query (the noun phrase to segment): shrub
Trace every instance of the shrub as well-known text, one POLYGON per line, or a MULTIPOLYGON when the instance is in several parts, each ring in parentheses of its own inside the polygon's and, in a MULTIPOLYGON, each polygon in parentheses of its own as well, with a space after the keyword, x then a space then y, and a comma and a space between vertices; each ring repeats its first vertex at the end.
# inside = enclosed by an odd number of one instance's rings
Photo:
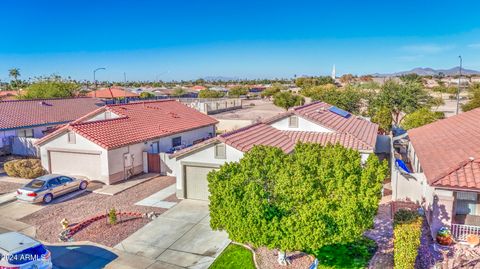
POLYGON ((111 208, 113 209, 110 209, 108 216, 109 220, 109 222, 111 225, 115 225, 117 223, 117 219, 116 212, 115 208, 111 208))
POLYGON ((399 210, 394 217, 394 269, 410 269, 415 267, 415 263, 420 245, 421 232, 423 220, 423 218, 419 216, 417 212, 408 210, 399 210))
POLYGON ((14 160, 4 163, 4 169, 8 176, 14 177, 18 177, 30 179, 38 177, 44 175, 46 172, 41 165, 41 161, 38 159, 24 159, 20 160, 14 160))

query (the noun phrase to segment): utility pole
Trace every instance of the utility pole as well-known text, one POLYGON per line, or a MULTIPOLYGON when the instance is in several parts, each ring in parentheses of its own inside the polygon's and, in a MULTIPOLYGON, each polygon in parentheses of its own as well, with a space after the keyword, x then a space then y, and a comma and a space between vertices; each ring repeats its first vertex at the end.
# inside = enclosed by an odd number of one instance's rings
POLYGON ((457 102, 456 111, 456 115, 458 115, 459 111, 460 94, 461 86, 462 68, 462 56, 458 56, 460 61, 459 70, 459 77, 457 93, 457 102))
POLYGON ((127 82, 126 77, 126 72, 124 72, 124 100, 126 100, 126 80, 127 82))
POLYGON ((94 93, 94 97, 96 98, 97 83, 96 78, 96 72, 100 70, 106 70, 106 68, 102 67, 98 68, 93 71, 93 77, 95 86, 94 93))

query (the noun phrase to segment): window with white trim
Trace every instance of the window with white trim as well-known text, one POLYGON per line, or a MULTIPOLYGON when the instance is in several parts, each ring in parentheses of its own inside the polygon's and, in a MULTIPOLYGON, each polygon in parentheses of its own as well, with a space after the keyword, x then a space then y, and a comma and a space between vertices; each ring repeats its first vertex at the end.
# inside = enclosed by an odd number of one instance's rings
POLYGON ((20 129, 22 130, 17 130, 17 136, 20 137, 33 138, 34 136, 34 130, 32 129, 20 129))
POLYGON ((460 192, 456 192, 456 214, 463 215, 476 215, 476 208, 477 204, 478 194, 474 192, 462 192, 458 191, 460 192))
POLYGON ((290 116, 289 119, 289 127, 292 128, 298 128, 298 117, 296 116, 290 116))

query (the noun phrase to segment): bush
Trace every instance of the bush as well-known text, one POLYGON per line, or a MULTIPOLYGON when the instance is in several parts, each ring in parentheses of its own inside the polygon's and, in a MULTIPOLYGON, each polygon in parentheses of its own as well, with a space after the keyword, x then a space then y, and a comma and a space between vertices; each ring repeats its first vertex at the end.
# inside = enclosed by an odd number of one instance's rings
POLYGON ((420 245, 421 232, 423 220, 415 211, 405 210, 399 210, 394 217, 394 269, 410 269, 415 267, 415 263, 420 245))
POLYGON ((4 169, 8 176, 32 179, 43 175, 47 172, 43 168, 39 159, 24 159, 20 160, 14 160, 4 163, 4 169))
POLYGON ((117 222, 116 210, 113 208, 111 209, 110 210, 108 215, 109 221, 109 222, 111 225, 115 225, 117 222))

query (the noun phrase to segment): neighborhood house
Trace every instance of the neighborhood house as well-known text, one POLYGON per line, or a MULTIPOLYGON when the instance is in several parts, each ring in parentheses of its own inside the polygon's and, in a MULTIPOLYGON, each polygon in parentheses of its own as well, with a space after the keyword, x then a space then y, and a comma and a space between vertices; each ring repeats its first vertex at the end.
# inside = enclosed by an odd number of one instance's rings
POLYGON ((70 122, 104 105, 104 103, 96 99, 90 98, 72 98, 68 99, 23 100, 0 101, 0 155, 4 154, 29 155, 36 155, 36 148, 32 145, 37 139, 42 137, 52 131, 59 126, 70 122))
POLYGON ((298 141, 317 143, 324 145, 338 143, 348 148, 358 150, 361 154, 362 160, 366 160, 369 155, 376 152, 378 125, 328 104, 321 102, 315 102, 302 106, 296 107, 285 113, 280 114, 266 121, 250 125, 234 131, 223 134, 188 148, 176 152, 165 159, 166 165, 170 168, 168 172, 177 178, 177 197, 182 198, 208 200, 208 189, 207 174, 211 171, 217 169, 224 163, 238 161, 242 158, 244 153, 251 149, 254 145, 265 145, 278 147, 288 153, 292 151, 298 141))
POLYGON ((408 200, 418 203, 426 209, 433 236, 443 226, 450 227, 454 236, 459 240, 465 240, 468 234, 480 232, 480 136, 480 109, 476 109, 411 130, 406 134, 393 138, 393 146, 395 153, 392 157, 392 187, 394 200, 408 200))
POLYGON ((108 105, 98 109, 59 129, 40 140, 37 144, 40 150, 42 166, 50 172, 85 177, 91 180, 97 180, 110 184, 129 178, 134 175, 144 172, 161 172, 160 163, 160 152, 172 152, 192 145, 214 136, 216 120, 174 100, 160 100, 162 101, 141 102, 118 105, 108 105))

